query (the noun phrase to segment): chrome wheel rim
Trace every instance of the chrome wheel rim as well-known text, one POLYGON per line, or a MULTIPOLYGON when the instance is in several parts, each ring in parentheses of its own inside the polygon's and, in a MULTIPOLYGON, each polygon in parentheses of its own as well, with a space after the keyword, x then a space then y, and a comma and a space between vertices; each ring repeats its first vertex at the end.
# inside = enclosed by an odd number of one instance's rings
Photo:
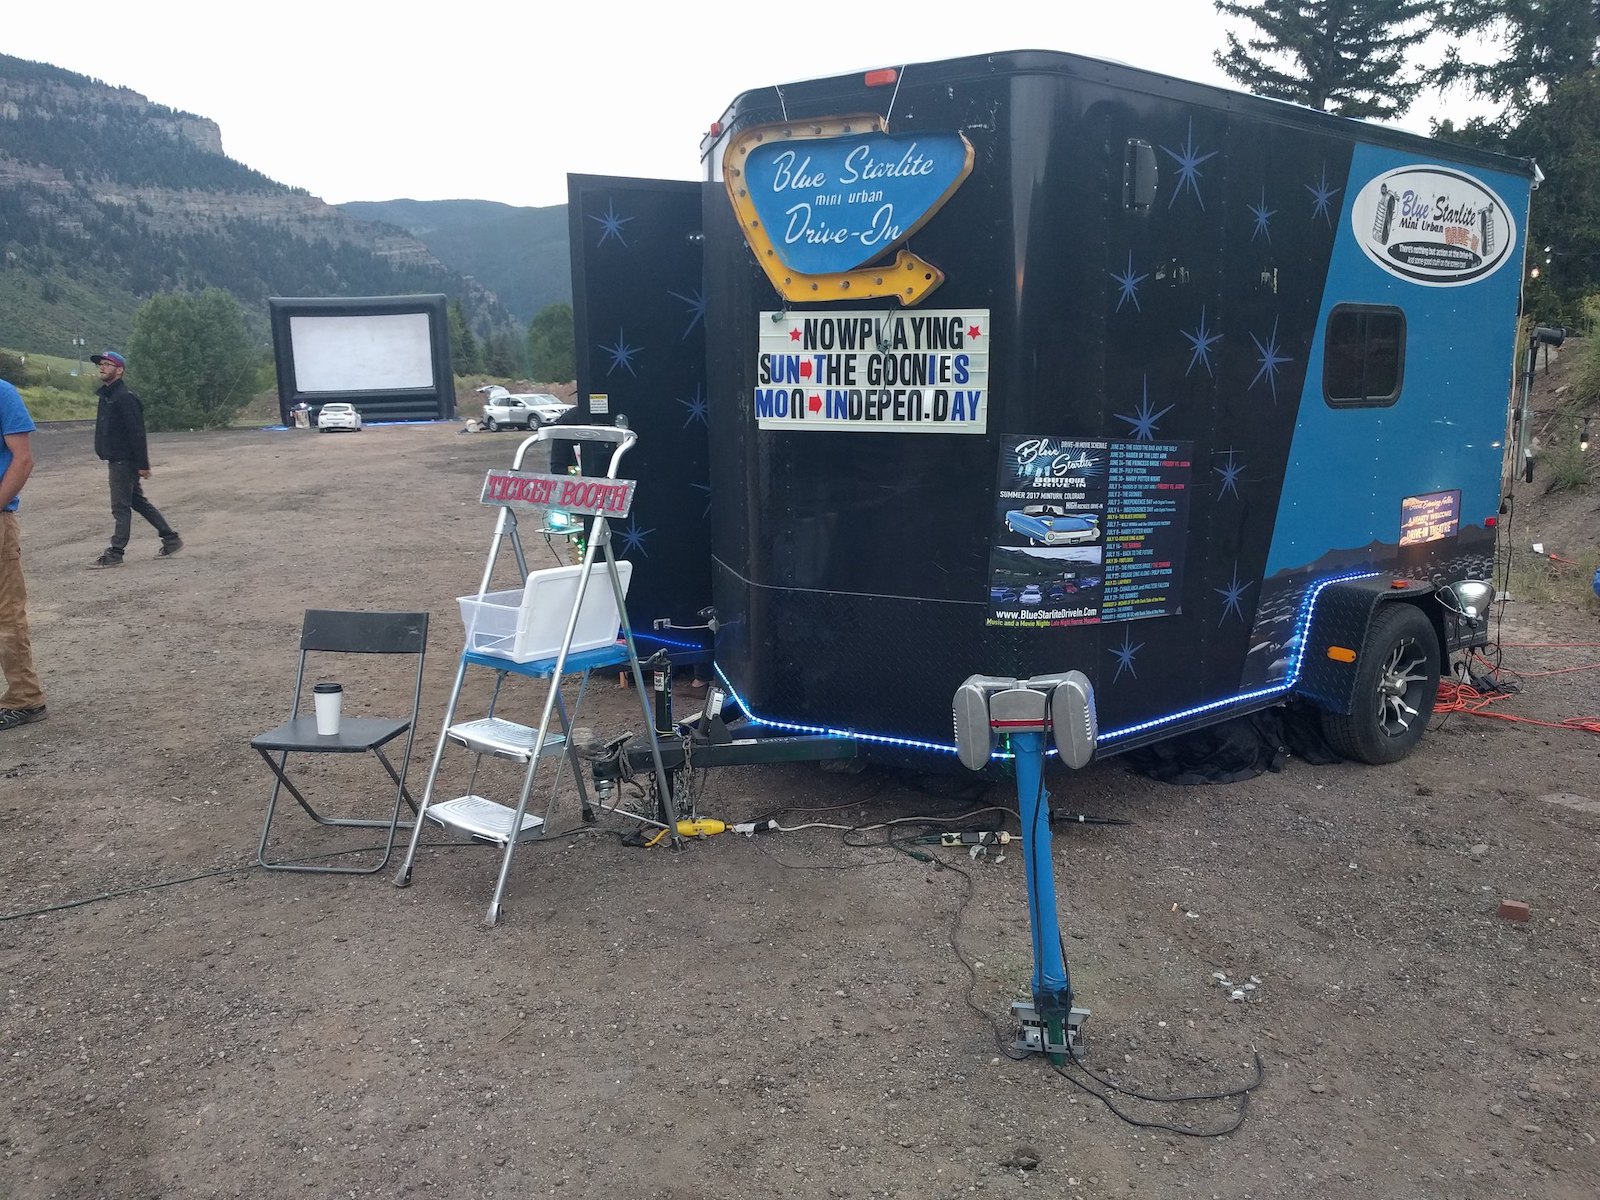
POLYGON ((1396 645, 1390 652, 1380 672, 1377 691, 1377 717, 1379 728, 1386 737, 1404 737, 1418 717, 1429 675, 1427 656, 1416 640, 1408 638, 1396 645))

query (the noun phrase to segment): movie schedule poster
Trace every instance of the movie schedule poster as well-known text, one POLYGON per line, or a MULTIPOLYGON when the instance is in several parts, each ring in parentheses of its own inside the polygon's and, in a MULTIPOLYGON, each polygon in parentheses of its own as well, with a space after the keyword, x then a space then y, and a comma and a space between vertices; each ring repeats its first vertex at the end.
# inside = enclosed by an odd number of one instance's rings
POLYGON ((1175 614, 1179 612, 1193 443, 1168 441, 1096 441, 1013 435, 1003 439, 991 560, 988 626, 1030 628, 1093 624, 1175 614))

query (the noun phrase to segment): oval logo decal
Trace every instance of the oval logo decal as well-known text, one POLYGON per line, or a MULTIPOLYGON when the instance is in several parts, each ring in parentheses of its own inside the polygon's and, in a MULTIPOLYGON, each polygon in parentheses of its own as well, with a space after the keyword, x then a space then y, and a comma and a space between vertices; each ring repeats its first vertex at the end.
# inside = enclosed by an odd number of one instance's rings
POLYGON ((1426 286, 1459 286, 1486 278, 1507 262, 1516 243, 1516 224, 1503 201, 1487 185, 1468 175, 1442 166, 1422 165, 1394 169, 1366 183, 1352 205, 1351 219, 1356 239, 1370 259, 1389 274, 1426 286))

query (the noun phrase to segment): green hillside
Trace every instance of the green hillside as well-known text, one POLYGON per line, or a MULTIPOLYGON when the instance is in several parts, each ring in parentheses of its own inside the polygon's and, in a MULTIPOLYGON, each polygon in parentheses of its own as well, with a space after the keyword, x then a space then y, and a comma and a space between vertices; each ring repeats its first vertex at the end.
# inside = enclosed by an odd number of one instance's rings
POLYGON ((398 226, 419 239, 443 263, 487 287, 525 324, 550 303, 571 303, 571 272, 566 205, 526 208, 479 200, 421 201, 404 199, 374 202, 351 202, 338 206, 348 215, 398 226))

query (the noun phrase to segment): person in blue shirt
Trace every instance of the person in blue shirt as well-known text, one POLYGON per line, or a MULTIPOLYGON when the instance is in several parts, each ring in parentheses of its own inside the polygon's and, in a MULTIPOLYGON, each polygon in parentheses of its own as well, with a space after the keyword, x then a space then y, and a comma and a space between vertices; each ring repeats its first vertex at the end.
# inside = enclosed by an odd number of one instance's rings
POLYGON ((36 427, 15 386, 0 379, 0 670, 7 687, 0 699, 0 732, 44 719, 47 714, 44 694, 33 664, 22 569, 18 511, 20 493, 34 466, 30 436, 36 427))

